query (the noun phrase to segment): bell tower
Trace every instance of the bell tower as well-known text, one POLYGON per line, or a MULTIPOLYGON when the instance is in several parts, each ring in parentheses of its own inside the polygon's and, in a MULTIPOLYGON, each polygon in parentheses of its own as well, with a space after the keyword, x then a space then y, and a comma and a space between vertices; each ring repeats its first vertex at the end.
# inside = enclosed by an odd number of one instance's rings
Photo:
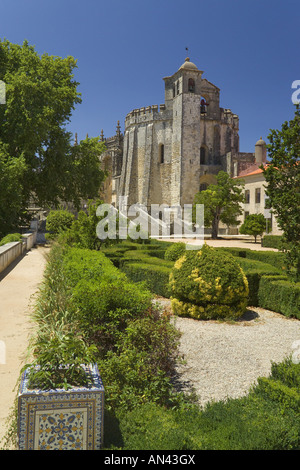
POLYGON ((173 121, 172 146, 173 179, 172 186, 174 189, 173 194, 172 203, 182 205, 186 203, 192 203, 195 194, 199 189, 200 167, 201 129, 201 113, 204 109, 203 104, 203 98, 201 94, 202 71, 187 57, 185 61, 173 76, 164 78, 165 84, 165 101, 167 109, 172 109, 173 121))

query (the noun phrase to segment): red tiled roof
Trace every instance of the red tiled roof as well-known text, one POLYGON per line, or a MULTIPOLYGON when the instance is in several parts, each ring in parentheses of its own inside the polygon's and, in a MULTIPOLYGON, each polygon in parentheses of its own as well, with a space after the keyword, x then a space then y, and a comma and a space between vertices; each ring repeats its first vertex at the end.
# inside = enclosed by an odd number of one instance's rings
MULTIPOLYGON (((263 170, 260 168, 259 168, 258 164, 254 164, 246 170, 242 171, 238 174, 238 178, 247 176, 254 175, 262 173, 263 170)), ((268 165, 264 165, 265 168, 268 165)))
MULTIPOLYGON (((261 168, 260 169, 258 164, 253 164, 247 169, 240 172, 236 178, 241 178, 247 176, 261 174, 263 170, 261 168)), ((268 167, 270 163, 271 162, 264 164, 264 168, 268 167)), ((299 160, 295 162, 298 166, 298 163, 300 166, 300 160, 299 160)))

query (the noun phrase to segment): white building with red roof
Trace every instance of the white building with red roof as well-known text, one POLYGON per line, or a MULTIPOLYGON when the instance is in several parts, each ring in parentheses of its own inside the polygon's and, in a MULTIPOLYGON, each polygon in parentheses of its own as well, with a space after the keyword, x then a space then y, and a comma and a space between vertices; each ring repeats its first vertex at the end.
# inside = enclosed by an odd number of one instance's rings
POLYGON ((275 235, 281 235, 282 231, 278 226, 276 218, 270 209, 266 209, 266 185, 267 185, 262 168, 262 165, 267 166, 266 144, 261 137, 255 145, 255 163, 249 166, 246 170, 240 171, 236 177, 243 179, 245 183, 245 202, 243 206, 243 213, 239 218, 242 224, 246 217, 251 214, 263 214, 269 221, 268 233, 275 235))

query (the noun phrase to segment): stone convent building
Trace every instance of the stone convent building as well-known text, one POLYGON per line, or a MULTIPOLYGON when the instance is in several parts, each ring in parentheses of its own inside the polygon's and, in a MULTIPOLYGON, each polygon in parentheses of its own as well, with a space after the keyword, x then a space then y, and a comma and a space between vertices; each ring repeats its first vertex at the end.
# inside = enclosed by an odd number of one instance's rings
POLYGON ((128 206, 139 202, 150 209, 151 204, 165 204, 169 206, 191 204, 196 193, 215 181, 215 176, 220 170, 224 170, 234 177, 266 161, 265 148, 257 142, 254 153, 242 153, 239 149, 239 117, 229 109, 220 107, 220 89, 203 77, 203 72, 187 58, 180 68, 171 76, 164 78, 165 94, 165 104, 153 105, 133 110, 126 116, 124 134, 120 132, 119 120, 115 136, 104 140, 103 131, 100 139, 106 142, 107 151, 101 157, 104 166, 109 172, 110 176, 106 182, 102 196, 105 201, 118 206, 120 196, 127 196, 128 206))

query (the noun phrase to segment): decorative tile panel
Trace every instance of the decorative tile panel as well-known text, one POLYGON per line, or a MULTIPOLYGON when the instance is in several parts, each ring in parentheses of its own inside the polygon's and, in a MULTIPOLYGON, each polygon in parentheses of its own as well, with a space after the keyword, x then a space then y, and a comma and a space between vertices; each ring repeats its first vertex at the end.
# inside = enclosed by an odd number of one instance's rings
POLYGON ((60 389, 46 391, 27 388, 28 380, 28 368, 24 373, 22 377, 18 399, 18 433, 20 450, 91 450, 100 449, 103 441, 104 395, 104 388, 96 365, 86 366, 86 371, 93 376, 93 384, 90 388, 82 387, 75 387, 67 391, 60 389))

